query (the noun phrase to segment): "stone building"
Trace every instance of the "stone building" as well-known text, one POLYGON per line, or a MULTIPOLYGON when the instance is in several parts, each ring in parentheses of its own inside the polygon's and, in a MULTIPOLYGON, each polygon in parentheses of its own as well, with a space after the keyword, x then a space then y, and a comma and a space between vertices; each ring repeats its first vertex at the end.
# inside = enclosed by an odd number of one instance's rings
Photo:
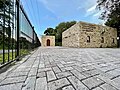
POLYGON ((77 23, 62 33, 62 46, 67 47, 77 47, 90 48, 97 47, 95 48, 104 47, 116 47, 117 45, 117 30, 113 28, 106 26, 99 25, 83 22, 79 22, 77 23))
POLYGON ((55 46, 55 36, 42 36, 41 39, 41 46, 45 46, 43 47, 50 46, 55 46))

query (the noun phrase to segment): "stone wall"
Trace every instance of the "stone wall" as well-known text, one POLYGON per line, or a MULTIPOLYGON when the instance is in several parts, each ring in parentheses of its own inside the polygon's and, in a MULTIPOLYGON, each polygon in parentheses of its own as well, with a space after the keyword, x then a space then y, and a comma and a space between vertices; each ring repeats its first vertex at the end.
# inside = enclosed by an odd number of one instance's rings
POLYGON ((47 45, 47 40, 50 40, 50 45, 48 46, 55 46, 55 36, 42 36, 41 39, 41 46, 45 47, 49 45, 47 45))
POLYGON ((89 23, 82 22, 78 22, 78 23, 74 25, 70 28, 62 33, 62 46, 69 47, 83 47, 87 48, 92 47, 116 47, 117 45, 117 30, 113 28, 105 26, 98 25, 89 23))
POLYGON ((79 26, 80 25, 76 24, 70 28, 62 33, 62 46, 75 47, 79 47, 79 26))

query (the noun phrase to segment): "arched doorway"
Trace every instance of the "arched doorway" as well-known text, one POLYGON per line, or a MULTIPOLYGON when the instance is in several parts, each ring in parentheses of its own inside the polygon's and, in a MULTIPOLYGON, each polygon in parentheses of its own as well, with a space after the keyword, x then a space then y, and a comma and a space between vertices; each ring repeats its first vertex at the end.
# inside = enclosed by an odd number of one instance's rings
POLYGON ((51 40, 47 39, 47 46, 50 46, 50 41, 51 40))

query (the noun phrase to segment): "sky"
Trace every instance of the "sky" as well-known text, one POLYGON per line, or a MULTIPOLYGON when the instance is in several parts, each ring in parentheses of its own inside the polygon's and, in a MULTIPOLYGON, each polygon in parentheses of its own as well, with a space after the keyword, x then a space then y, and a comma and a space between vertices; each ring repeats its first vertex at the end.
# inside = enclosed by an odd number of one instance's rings
POLYGON ((78 22, 81 21, 92 23, 98 24, 102 24, 105 22, 99 19, 102 11, 99 11, 97 8, 96 10, 97 0, 20 0, 22 5, 23 5, 24 9, 26 12, 28 17, 34 27, 36 32, 38 36, 43 35, 45 30, 49 27, 55 28, 59 23, 63 22, 72 21, 74 20, 78 22))

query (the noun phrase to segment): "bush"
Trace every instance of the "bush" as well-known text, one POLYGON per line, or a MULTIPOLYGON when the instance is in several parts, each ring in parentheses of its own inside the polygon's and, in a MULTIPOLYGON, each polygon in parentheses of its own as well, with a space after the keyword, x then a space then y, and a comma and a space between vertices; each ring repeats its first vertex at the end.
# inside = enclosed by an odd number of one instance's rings
POLYGON ((57 42, 56 41, 55 46, 62 46, 62 42, 57 42))

